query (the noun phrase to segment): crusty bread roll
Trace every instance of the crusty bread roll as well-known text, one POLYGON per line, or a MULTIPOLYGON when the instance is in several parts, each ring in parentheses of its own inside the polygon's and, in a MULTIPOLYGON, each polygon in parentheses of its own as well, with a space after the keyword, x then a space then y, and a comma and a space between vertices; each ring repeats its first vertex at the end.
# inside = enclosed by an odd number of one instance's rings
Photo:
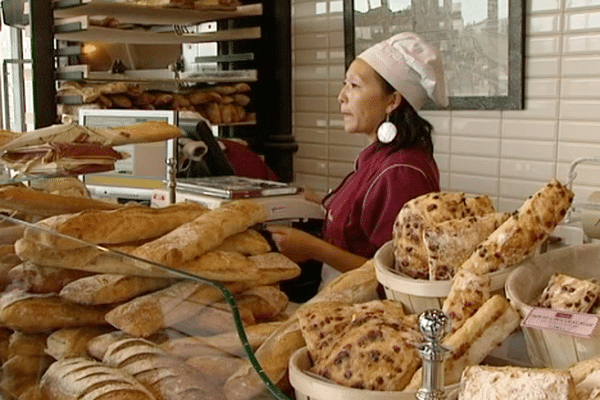
POLYGON ((236 304, 250 310, 257 321, 268 321, 273 319, 287 308, 289 301, 288 296, 281 290, 274 286, 258 286, 245 291, 236 296, 236 304))
POLYGON ((125 338, 110 345, 103 358, 103 363, 109 366, 123 370, 139 381, 151 391, 157 399, 166 400, 194 400, 198 399, 215 400, 223 400, 219 388, 199 374, 191 366, 181 359, 170 355, 158 346, 146 340, 138 338, 125 338))
MULTIPOLYGON (((187 201, 164 207, 156 208, 140 205, 131 205, 114 210, 98 210, 90 209, 74 214, 65 214, 52 217, 39 221, 38 225, 68 236, 88 242, 98 244, 112 244, 130 242, 159 237, 185 223, 209 211, 205 206, 187 201)), ((23 235, 25 239, 58 249, 70 249, 84 246, 78 242, 63 238, 45 231, 28 228, 23 235)))
POLYGON ((172 283, 170 279, 111 274, 97 274, 86 277, 74 281, 64 286, 59 293, 60 297, 67 301, 82 304, 89 305, 110 304, 123 302, 145 293, 164 288, 172 283))
POLYGON ((157 400, 138 380, 120 369, 111 367, 99 362, 79 357, 63 359, 55 362, 47 369, 40 382, 42 390, 49 400, 78 400, 84 398, 92 400, 157 400))
POLYGON ((194 259, 219 245, 228 237, 241 232, 258 223, 264 222, 267 216, 264 208, 258 203, 251 200, 236 200, 225 204, 198 217, 191 222, 184 224, 167 234, 136 249, 133 254, 137 256, 169 266, 175 266, 180 263, 194 259))
POLYGON ((45 355, 17 355, 12 357, 2 365, 1 369, 2 373, 2 380, 0 384, 0 388, 2 392, 3 397, 17 399, 32 386, 37 386, 41 375, 46 371, 53 361, 52 357, 45 355))

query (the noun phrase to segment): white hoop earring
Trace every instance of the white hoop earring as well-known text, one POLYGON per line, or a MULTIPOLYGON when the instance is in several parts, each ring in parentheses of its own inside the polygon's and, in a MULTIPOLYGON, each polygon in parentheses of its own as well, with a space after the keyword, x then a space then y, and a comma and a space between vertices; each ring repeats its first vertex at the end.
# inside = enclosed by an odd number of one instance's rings
POLYGON ((389 143, 393 141, 397 134, 397 129, 395 125, 389 121, 389 114, 388 114, 385 122, 380 125, 377 131, 377 137, 380 142, 385 143, 389 143))

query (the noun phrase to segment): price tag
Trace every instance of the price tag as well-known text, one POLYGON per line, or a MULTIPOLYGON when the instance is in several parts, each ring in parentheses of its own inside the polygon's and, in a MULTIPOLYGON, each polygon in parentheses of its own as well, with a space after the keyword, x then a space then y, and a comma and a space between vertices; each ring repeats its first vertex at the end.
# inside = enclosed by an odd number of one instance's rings
POLYGON ((527 327, 544 330, 548 330, 563 334, 587 338, 595 337, 595 331, 600 319, 598 315, 578 313, 573 313, 543 308, 534 307, 520 325, 527 327))

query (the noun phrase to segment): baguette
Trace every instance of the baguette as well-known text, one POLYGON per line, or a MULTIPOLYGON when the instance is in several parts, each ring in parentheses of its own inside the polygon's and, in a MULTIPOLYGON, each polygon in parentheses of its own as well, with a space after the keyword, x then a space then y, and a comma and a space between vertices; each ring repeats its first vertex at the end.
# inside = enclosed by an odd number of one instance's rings
POLYGON ((66 285, 79 279, 90 276, 91 272, 53 267, 49 267, 37 265, 30 262, 23 262, 21 265, 22 270, 20 275, 23 282, 23 289, 30 293, 57 293, 66 285))
POLYGON ((53 363, 43 375, 40 383, 43 392, 49 400, 78 400, 82 399, 105 400, 156 400, 154 396, 138 381, 130 375, 117 368, 110 367, 99 362, 79 357, 59 360, 53 363))
MULTIPOLYGON (((230 331, 228 332, 211 336, 199 337, 187 337, 171 339, 164 342, 160 345, 164 350, 173 355, 184 358, 189 358, 197 356, 212 355, 230 355, 240 357, 246 355, 237 331, 230 331)), ((245 333, 248 340, 248 343, 253 350, 257 349, 269 336, 282 327, 286 323, 278 322, 268 322, 245 327, 245 333)))
POLYGON ((256 264, 247 257, 242 254, 235 252, 215 251, 209 251, 193 259, 174 266, 175 269, 206 279, 224 282, 243 281, 249 282, 256 281, 262 277, 256 264))
POLYGON ((218 387, 205 379, 188 365, 184 360, 172 356, 151 342, 137 338, 128 338, 116 342, 109 346, 104 356, 103 361, 106 365, 121 369, 132 375, 152 392, 158 400, 193 400, 197 399, 216 400, 224 399, 218 387))
MULTIPOLYGON (((164 289, 138 297, 113 309, 106 314, 106 320, 115 327, 137 337, 147 337, 162 329, 189 318, 197 313, 205 306, 216 302, 222 299, 224 295, 220 290, 214 287, 189 281, 184 281, 172 285, 164 289)), ((235 293, 247 289, 246 285, 234 283, 225 285, 230 292, 235 293)))
POLYGON ((453 332, 456 330, 470 317, 491 297, 491 278, 487 275, 481 275, 465 270, 459 270, 452 283, 451 289, 442 306, 444 313, 451 319, 453 332))
POLYGON ((138 247, 133 253, 134 255, 169 266, 175 266, 183 262, 191 260, 203 254, 219 245, 228 237, 241 232, 258 223, 264 222, 267 217, 265 209, 258 203, 251 200, 237 200, 225 204, 198 217, 191 222, 184 224, 167 234, 155 240, 138 247))
MULTIPOLYGON (((114 210, 100 210, 90 209, 74 214, 66 214, 50 217, 38 222, 39 226, 53 230, 64 235, 95 244, 112 244, 123 243, 159 237, 187 222, 209 211, 206 207, 196 203, 184 202, 160 208, 154 208, 141 205, 131 205, 114 210)), ((84 246, 81 243, 61 237, 45 231, 28 228, 24 234, 25 238, 43 245, 64 250, 84 246)))
POLYGON ((163 278, 155 278, 113 274, 97 274, 76 280, 64 286, 59 294, 64 300, 80 304, 90 305, 109 304, 118 303, 130 300, 136 296, 164 288, 172 284, 171 280, 163 278))
POLYGON ((221 244, 214 249, 215 251, 234 252, 238 252, 247 256, 257 255, 266 253, 272 250, 271 246, 264 236, 254 229, 248 229, 244 231, 226 238, 221 244))
POLYGON ((480 274, 484 274, 510 267, 521 262, 527 257, 533 254, 538 245, 545 241, 566 214, 572 202, 574 196, 573 192, 556 180, 552 180, 523 203, 519 210, 483 241, 460 268, 480 274))
MULTIPOLYGON (((521 319, 519 314, 510 304, 507 299, 500 295, 494 295, 479 308, 475 314, 471 317, 457 330, 442 340, 442 344, 451 350, 450 356, 446 358, 444 366, 445 371, 444 375, 445 381, 444 385, 449 385, 459 382, 462 372, 466 367, 479 364, 486 356, 506 339, 519 325, 521 319)), ((422 370, 419 370, 412 378, 405 390, 410 391, 415 391, 422 386, 422 370)))
POLYGON ((276 287, 272 286, 258 286, 243 292, 236 296, 236 303, 239 307, 243 307, 250 310, 257 321, 265 321, 272 320, 286 309, 289 303, 289 300, 286 294, 276 287))
MULTIPOLYGON (((229 304, 223 302, 219 302, 203 308, 199 313, 184 321, 172 325, 171 328, 190 336, 198 336, 213 335, 235 330, 235 321, 229 304)), ((242 305, 237 304, 237 307, 242 323, 246 326, 257 324, 255 318, 251 310, 242 305)))
POLYGON ((36 190, 23 187, 11 186, 5 186, 0 188, 0 208, 19 211, 42 217, 47 217, 69 213, 76 213, 82 211, 91 209, 102 210, 114 210, 124 207, 121 205, 88 198, 70 196, 66 196, 46 193, 36 190))
POLYGON ((4 293, 0 298, 0 323, 9 328, 20 331, 30 333, 42 332, 66 327, 91 326, 106 325, 105 316, 108 308, 102 307, 91 307, 65 302, 56 294, 34 294, 26 293, 21 290, 14 290, 4 293))
POLYGON ((205 355, 188 358, 186 362, 201 373, 206 379, 219 385, 223 385, 228 378, 247 362, 243 358, 227 355, 205 355))

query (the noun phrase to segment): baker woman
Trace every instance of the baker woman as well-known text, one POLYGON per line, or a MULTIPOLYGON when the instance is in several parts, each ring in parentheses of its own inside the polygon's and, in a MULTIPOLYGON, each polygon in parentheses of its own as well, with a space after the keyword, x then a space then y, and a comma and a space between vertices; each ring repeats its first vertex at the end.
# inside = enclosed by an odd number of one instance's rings
POLYGON ((346 133, 366 135, 370 144, 361 151, 356 160, 354 171, 347 176, 338 187, 322 200, 326 215, 322 239, 297 229, 273 226, 269 229, 280 252, 298 263, 311 259, 323 262, 323 281, 332 280, 337 274, 359 267, 372 257, 381 246, 392 238, 393 223, 401 208, 408 200, 433 191, 439 191, 439 171, 433 156, 432 125, 417 114, 428 98, 443 107, 447 106, 442 64, 439 53, 415 33, 400 33, 367 49, 354 60, 347 70, 343 86, 338 97, 346 133))

